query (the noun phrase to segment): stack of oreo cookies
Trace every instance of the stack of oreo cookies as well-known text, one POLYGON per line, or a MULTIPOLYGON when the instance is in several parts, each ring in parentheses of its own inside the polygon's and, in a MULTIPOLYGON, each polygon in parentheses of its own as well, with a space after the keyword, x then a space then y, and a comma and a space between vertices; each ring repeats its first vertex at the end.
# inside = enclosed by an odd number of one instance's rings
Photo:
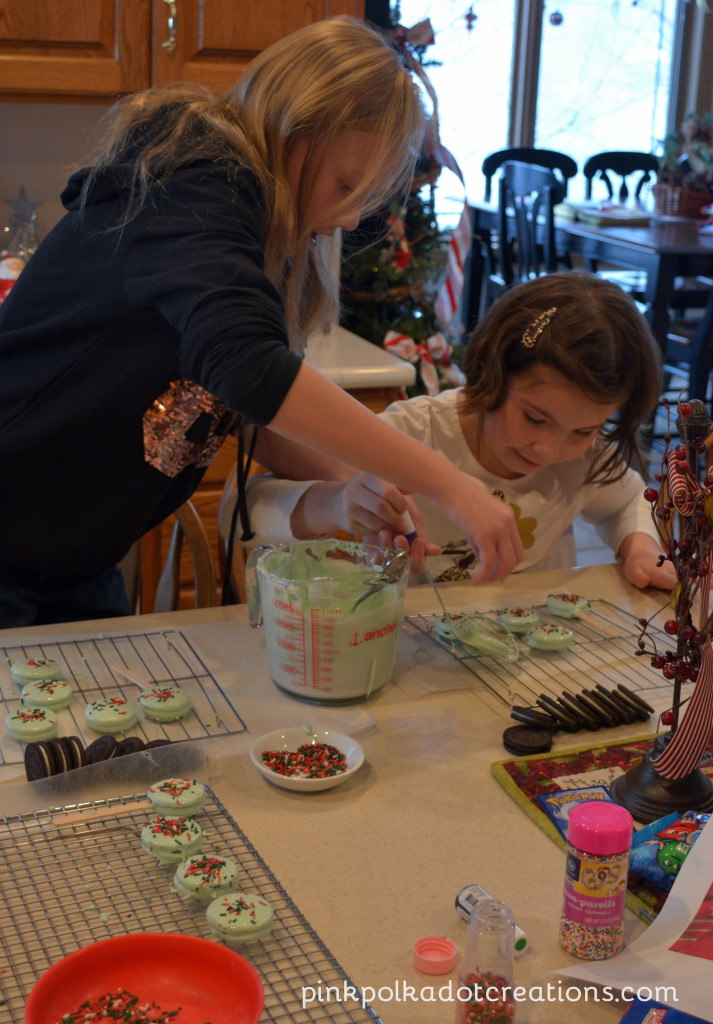
POLYGON ((114 736, 103 735, 85 747, 81 740, 75 736, 54 738, 47 740, 27 743, 24 760, 27 780, 34 781, 50 777, 85 765, 98 763, 120 756, 169 744, 169 740, 161 739, 145 742, 137 737, 129 737, 118 741, 114 736))
POLYGON ((508 751, 517 756, 545 752, 551 748, 553 734, 558 731, 575 732, 584 729, 593 730, 641 721, 647 721, 656 711, 640 696, 621 683, 610 690, 598 683, 591 689, 583 689, 579 694, 564 690, 556 700, 543 693, 538 696, 536 707, 511 706, 511 717, 524 724, 506 729, 503 735, 503 744, 508 751))
POLYGON ((86 754, 84 744, 75 736, 69 737, 58 737, 46 740, 27 743, 25 751, 25 768, 28 781, 46 778, 82 766, 86 763, 86 754))

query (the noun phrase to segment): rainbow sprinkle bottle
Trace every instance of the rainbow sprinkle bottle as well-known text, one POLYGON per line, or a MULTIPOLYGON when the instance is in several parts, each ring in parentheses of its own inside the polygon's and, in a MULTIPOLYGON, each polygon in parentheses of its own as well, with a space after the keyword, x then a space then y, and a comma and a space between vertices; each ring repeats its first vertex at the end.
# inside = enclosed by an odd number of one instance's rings
POLYGON ((629 811, 613 802, 587 801, 573 807, 570 813, 567 836, 567 860, 560 930, 560 942, 565 951, 581 959, 594 960, 606 959, 619 953, 623 944, 623 926, 629 858, 633 828, 633 819, 629 811))

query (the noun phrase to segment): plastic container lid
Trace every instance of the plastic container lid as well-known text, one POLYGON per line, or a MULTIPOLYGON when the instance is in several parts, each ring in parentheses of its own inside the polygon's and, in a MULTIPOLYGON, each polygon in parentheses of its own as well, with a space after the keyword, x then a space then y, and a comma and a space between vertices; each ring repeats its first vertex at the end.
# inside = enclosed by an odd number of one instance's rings
POLYGON ((457 960, 457 948, 454 942, 446 937, 436 936, 427 936, 417 940, 414 947, 414 956, 413 961, 416 968, 425 973, 436 975, 450 972, 455 967, 457 960))
POLYGON ((624 852, 630 847, 633 830, 633 819, 631 813, 620 805, 606 801, 586 801, 572 807, 569 817, 567 836, 568 842, 578 849, 597 854, 611 854, 624 852))

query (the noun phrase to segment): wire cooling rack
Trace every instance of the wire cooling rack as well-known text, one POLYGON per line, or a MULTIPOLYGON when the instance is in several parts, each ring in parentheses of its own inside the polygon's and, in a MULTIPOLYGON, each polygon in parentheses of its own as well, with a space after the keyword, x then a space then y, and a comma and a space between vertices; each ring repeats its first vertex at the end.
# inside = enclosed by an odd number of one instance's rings
POLYGON ((97 634, 66 640, 33 642, 30 638, 25 642, 0 646, 0 699, 2 703, 2 715, 0 719, 0 764, 23 763, 24 745, 7 735, 3 718, 20 706, 20 687, 10 676, 11 661, 39 658, 56 660, 64 670, 64 678, 73 684, 74 692, 69 707, 58 712, 59 735, 76 735, 88 745, 100 735, 86 725, 83 710, 86 704, 105 697, 122 697, 137 705, 138 723, 127 732, 147 741, 162 738, 173 740, 197 739, 246 731, 245 723, 191 644, 180 631, 143 632, 131 634, 97 634), (128 682, 117 669, 122 669, 148 685, 176 683, 188 694, 194 711, 176 722, 160 723, 149 720, 138 707, 139 687, 128 682))
MULTIPOLYGON (((212 938, 205 921, 205 907, 192 900, 184 901, 170 889, 176 865, 161 866, 141 848, 140 833, 151 813, 145 793, 0 818, 0 861, 4 877, 0 890, 0 947, 5 964, 0 969, 0 1022, 23 1024, 25 1001, 37 977, 62 956, 91 942, 117 935, 149 931, 178 932, 212 938)), ((264 895, 276 912, 273 933, 262 942, 246 944, 240 953, 257 969, 265 988, 265 1007, 260 1021, 275 1024, 303 1024, 381 1022, 374 1010, 358 998, 342 1003, 330 1001, 302 1007, 302 987, 332 986, 352 994, 356 988, 214 793, 207 788, 205 809, 196 817, 209 838, 209 851, 231 857, 238 863, 241 888, 264 895)))
MULTIPOLYGON (((599 683, 606 688, 614 688, 620 681, 644 696, 646 691, 672 685, 660 673, 652 668, 648 657, 635 657, 639 633, 638 618, 603 599, 590 599, 591 612, 586 619, 565 619, 549 614, 546 604, 532 606, 538 613, 543 625, 563 625, 574 633, 571 647, 555 652, 530 649, 524 642, 520 643, 520 660, 514 661, 477 654, 455 642, 451 643, 436 636, 435 624, 440 614, 408 615, 407 620, 433 641, 441 646, 508 708, 514 705, 532 706, 542 693, 556 700, 564 688, 575 693, 599 683)), ((670 646, 671 638, 651 624, 646 632, 661 651, 670 646)), ((494 619, 502 608, 479 613, 494 619)))

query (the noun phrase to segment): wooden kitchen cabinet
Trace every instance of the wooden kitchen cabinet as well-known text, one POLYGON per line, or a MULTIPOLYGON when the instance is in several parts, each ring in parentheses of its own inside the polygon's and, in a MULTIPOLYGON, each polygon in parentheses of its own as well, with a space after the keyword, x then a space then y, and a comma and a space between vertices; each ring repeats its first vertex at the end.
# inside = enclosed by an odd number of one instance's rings
POLYGON ((153 0, 154 28, 153 35, 152 66, 154 81, 160 85, 179 80, 207 84, 214 92, 221 93, 231 88, 240 73, 255 56, 274 42, 303 26, 332 15, 347 14, 357 17, 363 17, 364 0, 228 0, 177 0, 172 4, 162 0, 153 0), (165 45, 170 37, 167 14, 172 6, 176 12, 175 51, 169 52, 165 45))
POLYGON ((121 93, 134 91, 148 85, 151 75, 151 0, 34 0, 0 0, 0 90, 4 99, 67 100, 107 100, 121 93))
POLYGON ((206 84, 219 94, 229 89, 249 61, 268 45, 304 25, 338 13, 363 17, 364 0, 61 0, 0 0, 0 98, 7 100, 106 102, 121 94, 182 80, 206 84))

